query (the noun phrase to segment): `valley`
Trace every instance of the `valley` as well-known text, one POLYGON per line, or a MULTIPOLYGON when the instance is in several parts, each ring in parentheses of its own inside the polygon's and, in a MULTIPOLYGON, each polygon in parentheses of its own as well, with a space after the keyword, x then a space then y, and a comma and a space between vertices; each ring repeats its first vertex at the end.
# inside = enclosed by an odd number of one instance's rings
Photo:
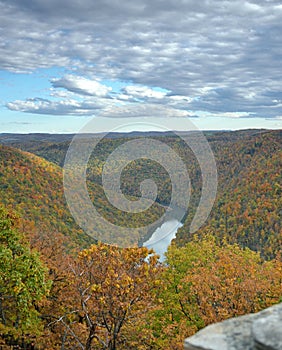
MULTIPOLYGON (((180 138, 172 134, 149 133, 113 134, 101 140, 89 158, 86 173, 86 185, 90 200, 101 217, 124 233, 119 236, 116 244, 110 245, 114 231, 103 231, 98 222, 91 222, 91 234, 82 229, 73 217, 65 197, 63 179, 65 157, 73 135, 31 134, 0 134, 0 257, 0 287, 2 316, 0 346, 18 345, 20 341, 24 348, 31 349, 34 341, 38 349, 141 349, 183 349, 183 339, 211 323, 251 312, 255 312, 282 301, 281 273, 282 269, 281 253, 282 239, 281 216, 282 201, 281 190, 282 130, 242 130, 220 132, 210 131, 205 134, 215 158, 218 178, 217 195, 209 216, 195 234, 190 232, 190 226, 200 201, 203 183, 199 162, 184 140, 197 137, 192 133, 183 133, 180 138), (187 168, 191 182, 189 206, 187 212, 180 195, 173 208, 169 208, 173 184, 170 175, 161 164, 164 160, 158 143, 152 153, 160 162, 144 158, 134 160, 125 166, 120 176, 120 190, 127 200, 133 203, 141 198, 140 184, 149 177, 157 186, 157 195, 153 205, 139 213, 121 210, 110 203, 103 187, 103 168, 112 152, 128 140, 148 138, 164 143, 177 153, 187 168), (163 216, 169 207, 168 216, 163 216), (15 327, 15 316, 19 321, 15 327)), ((176 171, 180 193, 184 192, 184 174, 176 171)), ((78 190, 76 199, 78 207, 85 211, 83 198, 78 190)), ((127 154, 121 154, 115 161, 118 165, 127 154)), ((151 200, 151 193, 146 193, 145 202, 151 200)), ((114 185, 111 189, 113 198, 117 195, 114 185)), ((81 166, 79 162, 73 164, 74 168, 81 166)), ((110 173, 116 175, 114 166, 110 173)))

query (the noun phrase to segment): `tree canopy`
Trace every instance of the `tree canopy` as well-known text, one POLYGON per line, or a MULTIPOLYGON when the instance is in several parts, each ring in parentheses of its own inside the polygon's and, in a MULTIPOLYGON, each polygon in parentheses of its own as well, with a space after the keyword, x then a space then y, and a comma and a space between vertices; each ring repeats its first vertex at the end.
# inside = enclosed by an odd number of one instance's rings
POLYGON ((50 284, 46 275, 47 270, 40 260, 38 253, 31 251, 28 245, 23 239, 15 227, 16 217, 0 206, 0 331, 1 335, 8 339, 33 334, 41 329, 39 314, 37 310, 38 302, 42 300, 48 293, 50 284))

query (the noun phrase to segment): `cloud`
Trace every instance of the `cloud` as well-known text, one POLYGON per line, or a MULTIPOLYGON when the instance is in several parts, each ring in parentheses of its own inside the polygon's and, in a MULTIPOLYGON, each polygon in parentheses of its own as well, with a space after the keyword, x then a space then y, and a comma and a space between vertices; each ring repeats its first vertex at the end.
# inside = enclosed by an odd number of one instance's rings
POLYGON ((150 117, 157 118, 172 118, 187 117, 190 115, 187 111, 170 108, 166 106, 151 104, 143 104, 133 103, 135 104, 130 104, 122 106, 112 106, 104 110, 100 115, 100 117, 113 118, 152 118, 150 117))
MULTIPOLYGON (((180 109, 175 106, 171 107, 168 103, 162 104, 150 103, 149 101, 156 99, 158 100, 166 94, 156 91, 156 97, 154 94, 154 90, 146 89, 142 89, 142 93, 136 93, 140 97, 137 101, 129 95, 125 94, 118 94, 111 99, 107 98, 93 97, 95 98, 86 97, 82 99, 78 98, 75 94, 57 92, 52 90, 51 95, 60 100, 53 100, 38 98, 32 98, 24 100, 17 100, 6 104, 7 108, 13 111, 18 111, 36 114, 63 115, 75 115, 79 116, 98 115, 101 117, 110 118, 156 117, 160 117, 164 118, 171 117, 186 117, 191 114, 184 109, 180 109), (141 103, 143 97, 143 103, 141 103)), ((129 91, 136 90, 131 88, 130 86, 129 91)), ((124 90, 127 91, 126 87, 124 90)))
POLYGON ((126 0, 85 0, 78 2, 74 0, 49 1, 43 0, 0 0, 0 68, 13 72, 32 72, 39 68, 64 67, 69 74, 52 80, 52 86, 57 92, 64 89, 82 97, 83 101, 64 97, 59 101, 16 101, 8 103, 6 107, 26 110, 67 113, 91 113, 94 109, 88 104, 105 103, 104 107, 108 106, 106 100, 110 98, 125 102, 139 101, 143 103, 156 104, 191 112, 201 110, 212 114, 221 113, 238 113, 272 118, 282 114, 281 103, 275 102, 281 100, 282 22, 282 8, 280 0, 233 0, 217 0, 196 2, 191 0, 174 1, 126 0), (127 82, 121 92, 115 94, 101 82, 107 80, 127 82), (96 101, 90 103, 87 97, 96 97, 96 101))
POLYGON ((58 79, 52 79, 51 82, 54 88, 63 88, 67 90, 78 94, 90 96, 106 97, 112 89, 111 87, 108 87, 96 81, 73 75, 67 75, 62 78, 58 79))
POLYGON ((88 101, 79 102, 79 101, 73 99, 69 100, 52 101, 45 99, 35 98, 37 99, 29 99, 24 101, 18 100, 11 102, 7 103, 6 107, 11 110, 37 114, 60 115, 83 115, 92 115, 103 107, 97 103, 88 101))
POLYGON ((133 97, 140 98, 148 98, 163 99, 166 95, 167 93, 163 91, 159 91, 149 88, 145 86, 126 86, 123 90, 125 94, 126 94, 133 97))

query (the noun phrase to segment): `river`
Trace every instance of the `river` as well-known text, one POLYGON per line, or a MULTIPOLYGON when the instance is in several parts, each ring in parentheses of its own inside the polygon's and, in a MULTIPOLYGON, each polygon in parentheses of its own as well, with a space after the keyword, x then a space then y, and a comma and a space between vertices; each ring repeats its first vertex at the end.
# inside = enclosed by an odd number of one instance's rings
POLYGON ((154 249, 155 252, 159 255, 160 255, 160 261, 164 261, 165 257, 165 253, 172 240, 176 237, 176 233, 178 229, 179 228, 183 226, 183 224, 177 220, 176 219, 172 219, 165 222, 153 232, 152 236, 146 241, 142 245, 150 249, 154 249))

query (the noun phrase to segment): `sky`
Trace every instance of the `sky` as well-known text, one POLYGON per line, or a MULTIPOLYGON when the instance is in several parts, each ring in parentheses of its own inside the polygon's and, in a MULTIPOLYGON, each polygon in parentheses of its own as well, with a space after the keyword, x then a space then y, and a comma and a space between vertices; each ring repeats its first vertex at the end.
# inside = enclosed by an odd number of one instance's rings
POLYGON ((0 0, 0 132, 19 132, 76 133, 93 118, 98 131, 129 130, 139 129, 143 130, 169 128, 176 130, 187 130, 187 120, 197 128, 205 130, 260 128, 277 129, 282 127, 282 0, 200 0, 59 0, 0 0))

